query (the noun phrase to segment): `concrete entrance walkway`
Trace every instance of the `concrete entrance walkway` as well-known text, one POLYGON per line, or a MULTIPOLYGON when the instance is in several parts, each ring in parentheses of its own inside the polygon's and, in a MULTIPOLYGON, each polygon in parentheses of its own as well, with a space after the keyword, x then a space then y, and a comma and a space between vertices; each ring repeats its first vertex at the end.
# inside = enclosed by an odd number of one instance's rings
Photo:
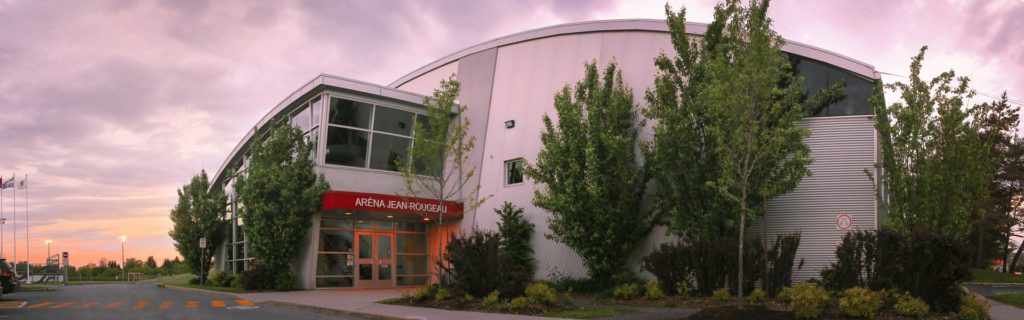
POLYGON ((1024 285, 1018 284, 967 284, 963 286, 971 291, 978 297, 987 301, 990 307, 989 312, 993 320, 1017 320, 1024 319, 1024 309, 1022 309, 993 300, 985 298, 984 295, 1011 293, 1024 293, 1024 285))
POLYGON ((411 291, 407 289, 357 289, 355 290, 313 290, 286 292, 247 293, 237 294, 240 298, 259 303, 267 303, 287 307, 296 307, 313 308, 327 314, 339 314, 355 316, 373 319, 421 319, 430 320, 453 319, 482 320, 486 319, 517 320, 543 319, 549 320, 554 318, 462 311, 458 311, 380 304, 374 302, 401 296, 402 292, 411 291))

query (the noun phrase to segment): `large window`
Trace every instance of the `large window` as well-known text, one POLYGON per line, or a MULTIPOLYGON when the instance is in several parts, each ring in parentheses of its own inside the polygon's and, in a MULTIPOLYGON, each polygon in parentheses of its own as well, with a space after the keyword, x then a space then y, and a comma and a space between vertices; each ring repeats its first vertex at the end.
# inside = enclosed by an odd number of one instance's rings
POLYGON ((804 77, 803 90, 804 94, 811 94, 840 82, 844 83, 844 91, 846 98, 825 108, 814 116, 872 115, 872 110, 867 100, 875 84, 871 81, 836 67, 814 60, 794 55, 790 55, 791 64, 796 73, 804 77))
POLYGON ((316 272, 316 286, 320 288, 329 287, 353 287, 354 265, 353 251, 354 247, 354 233, 352 219, 325 215, 321 219, 316 272))
POLYGON ((291 125, 296 127, 305 133, 306 138, 313 146, 311 157, 316 163, 317 155, 316 153, 319 136, 319 125, 321 121, 322 107, 322 98, 317 96, 307 102, 292 113, 290 120, 291 125))
POLYGON ((422 121, 423 117, 410 112, 393 108, 340 98, 333 96, 330 100, 325 163, 328 164, 393 171, 399 171, 398 161, 406 161, 408 149, 412 143, 412 132, 416 118, 422 121))

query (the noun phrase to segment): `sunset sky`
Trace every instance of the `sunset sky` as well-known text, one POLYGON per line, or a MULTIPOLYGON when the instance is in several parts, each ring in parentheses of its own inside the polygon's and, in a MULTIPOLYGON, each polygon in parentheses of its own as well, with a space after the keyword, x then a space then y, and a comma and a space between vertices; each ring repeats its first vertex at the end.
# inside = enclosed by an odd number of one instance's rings
MULTIPOLYGON (((168 214, 176 199, 175 190, 202 168, 213 174, 243 135, 272 107, 314 76, 324 73, 385 85, 436 59, 469 46, 520 31, 562 23, 605 19, 664 18, 664 1, 224 1, 56 1, 0 0, 0 174, 4 180, 29 174, 28 218, 30 223, 32 263, 43 263, 46 239, 53 239, 53 252, 71 251, 72 264, 81 265, 104 258, 120 260, 119 235, 127 235, 127 257, 174 257, 168 214)), ((922 45, 930 46, 924 68, 929 77, 950 68, 973 79, 973 88, 985 94, 998 94, 1005 90, 1017 101, 1024 100, 1024 0, 948 1, 775 1, 769 9, 777 30, 785 38, 816 46, 874 65, 878 71, 897 75, 882 78, 887 81, 904 80, 910 59, 922 45)), ((13 259, 13 227, 17 226, 18 260, 25 260, 25 200, 23 189, 18 191, 16 226, 12 189, 4 190, 4 255, 13 259)), ((688 21, 710 22, 715 1, 671 1, 672 7, 686 6, 688 21)))

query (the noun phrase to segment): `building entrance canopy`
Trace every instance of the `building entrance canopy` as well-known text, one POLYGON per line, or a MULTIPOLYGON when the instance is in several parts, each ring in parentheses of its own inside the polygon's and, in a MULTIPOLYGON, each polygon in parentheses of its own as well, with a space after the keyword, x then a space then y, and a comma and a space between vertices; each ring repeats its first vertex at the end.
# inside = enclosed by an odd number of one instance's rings
POLYGON ((447 201, 444 206, 440 205, 439 201, 434 199, 410 198, 392 195, 338 191, 329 191, 323 195, 322 211, 341 209, 394 212, 392 213, 424 216, 435 218, 443 215, 445 219, 461 218, 463 214, 463 203, 459 202, 447 201))

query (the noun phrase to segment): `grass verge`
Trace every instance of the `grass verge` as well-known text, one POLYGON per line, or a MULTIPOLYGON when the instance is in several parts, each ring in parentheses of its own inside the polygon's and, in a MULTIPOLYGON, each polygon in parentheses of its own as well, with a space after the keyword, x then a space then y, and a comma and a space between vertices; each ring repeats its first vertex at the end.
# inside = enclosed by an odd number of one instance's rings
POLYGON ((1024 277, 985 269, 971 269, 970 271, 974 278, 971 282, 982 283, 1024 283, 1024 277))
POLYGON ((1024 309, 1024 293, 1019 293, 1017 294, 1003 294, 987 296, 987 298, 1020 308, 1024 309))
POLYGON ((189 280, 195 277, 193 274, 180 274, 180 275, 168 276, 157 279, 152 279, 144 281, 140 281, 139 283, 149 283, 167 286, 173 286, 207 290, 220 292, 237 293, 245 292, 243 288, 211 286, 209 285, 189 284, 189 280))
POLYGON ((575 310, 570 310, 554 311, 541 314, 541 316, 546 317, 581 319, 590 319, 607 317, 630 313, 634 311, 630 309, 614 307, 599 307, 597 308, 582 308, 575 310))

